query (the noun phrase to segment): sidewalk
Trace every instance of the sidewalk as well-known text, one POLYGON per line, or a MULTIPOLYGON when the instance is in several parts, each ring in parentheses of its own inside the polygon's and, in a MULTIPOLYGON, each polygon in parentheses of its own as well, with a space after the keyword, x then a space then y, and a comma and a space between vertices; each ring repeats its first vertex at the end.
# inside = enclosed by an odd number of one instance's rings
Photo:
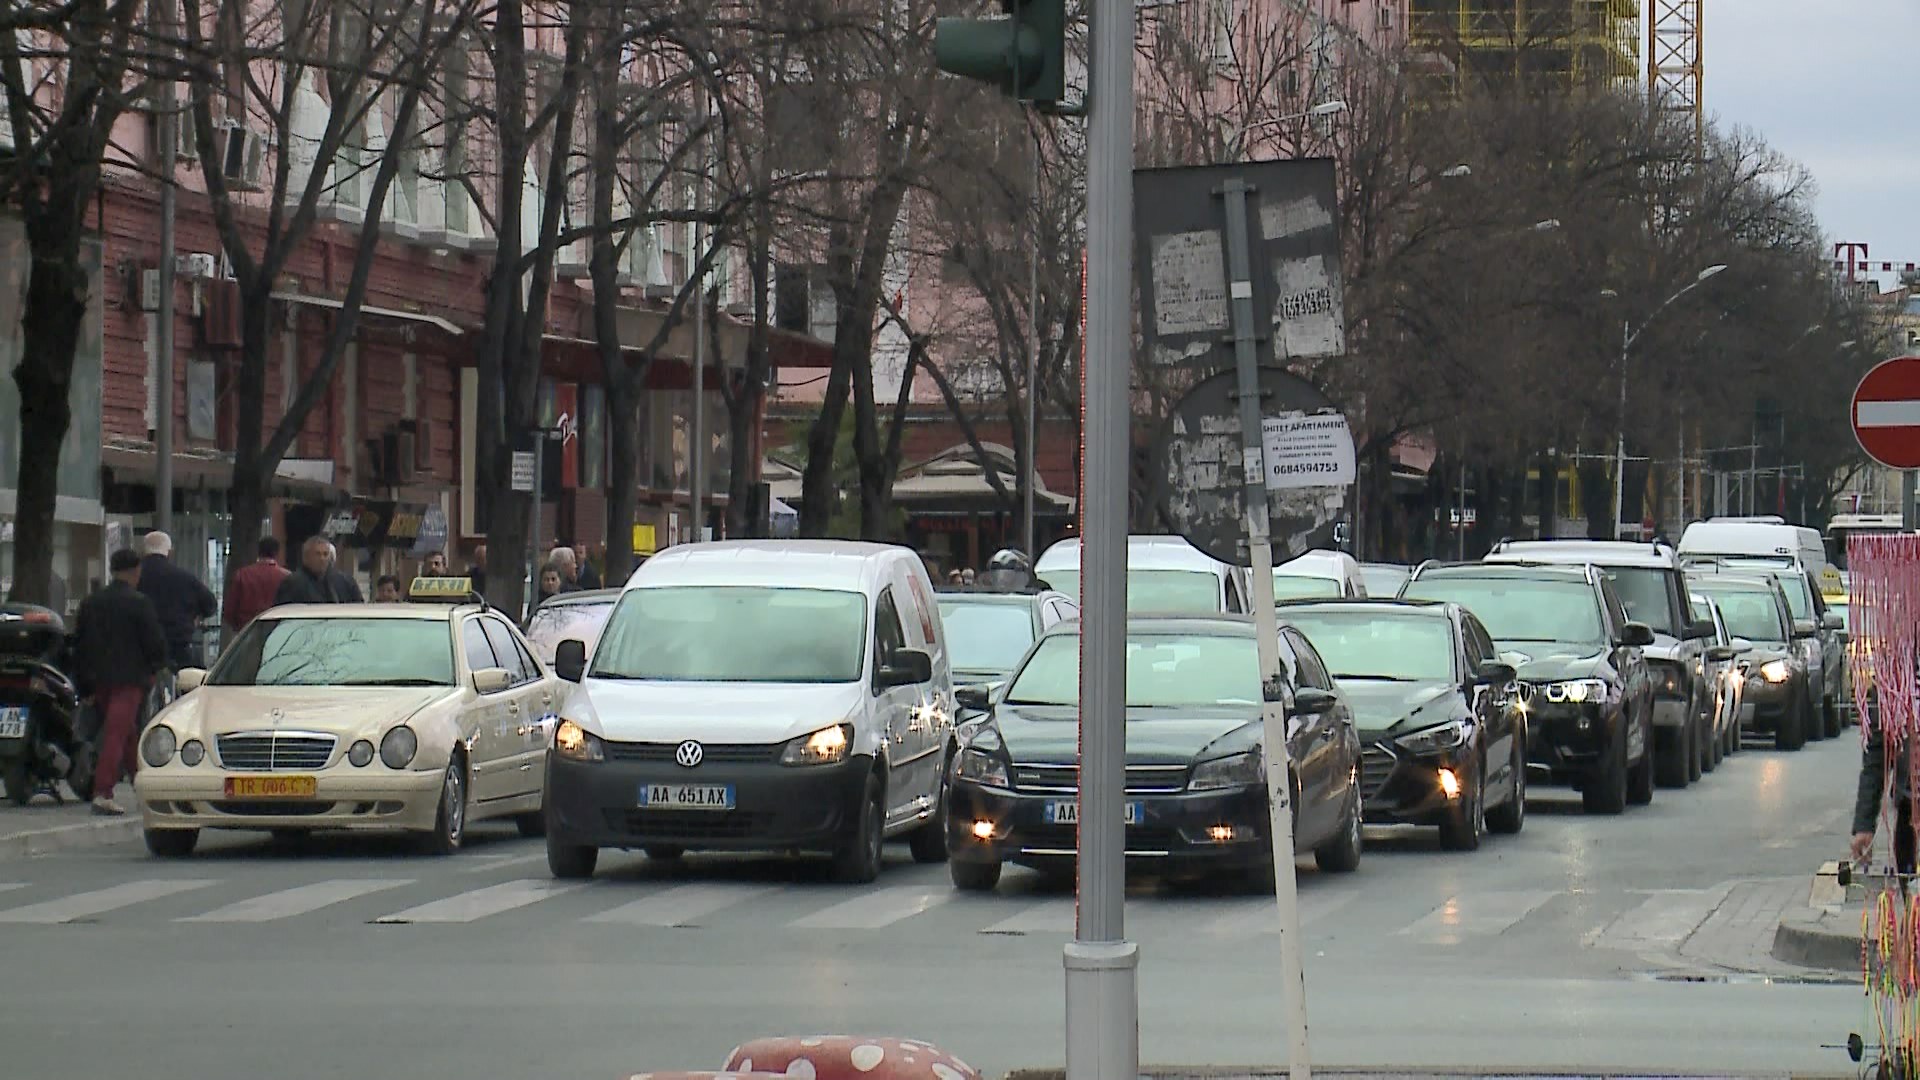
MULTIPOLYGON (((1337 1076, 1345 1080, 1656 1080, 1683 1080, 1689 1076, 1724 1080, 1854 1080, 1858 1073, 1838 1070, 1818 1073, 1717 1071, 1709 1073, 1659 1072, 1624 1070, 1423 1069, 1348 1067, 1313 1066, 1313 1075, 1337 1076)), ((1283 1080, 1289 1075, 1286 1066, 1227 1067, 1142 1065, 1141 1080, 1283 1080)), ((1064 1069, 1015 1069, 1008 1074, 1005 1080, 1065 1080, 1064 1069)))
POLYGON ((123 783, 116 789, 115 800, 129 811, 124 817, 112 818, 92 815, 90 804, 72 799, 57 805, 45 796, 37 797, 28 807, 16 807, 0 798, 0 858, 14 858, 82 848, 124 843, 139 839, 142 835, 139 809, 130 784, 123 783))
POLYGON ((1858 973, 1861 969, 1863 919, 1872 894, 1865 883, 1857 881, 1843 888, 1838 881, 1836 862, 1825 863, 1812 881, 1807 906, 1787 908, 1778 923, 1771 951, 1776 959, 1801 966, 1858 973))

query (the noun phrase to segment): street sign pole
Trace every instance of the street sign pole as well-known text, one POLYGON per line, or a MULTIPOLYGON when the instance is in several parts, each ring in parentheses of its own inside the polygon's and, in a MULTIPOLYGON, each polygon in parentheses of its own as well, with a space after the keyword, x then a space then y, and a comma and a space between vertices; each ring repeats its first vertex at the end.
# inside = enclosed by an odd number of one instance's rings
POLYGON ((523 611, 530 612, 539 587, 541 505, 544 468, 544 449, 548 434, 544 428, 536 428, 533 432, 533 456, 534 462, 529 530, 527 568, 529 593, 523 597, 523 611))
POLYGON ((1129 274, 1132 254, 1134 5, 1101 3, 1089 6, 1090 55, 1088 149, 1086 349, 1083 365, 1083 455, 1079 750, 1080 770, 1076 937, 1064 948, 1067 1080, 1132 1080, 1139 1075, 1137 947, 1124 939, 1125 648, 1127 627, 1125 572, 1130 451, 1132 327, 1129 274))
POLYGON ((1262 404, 1249 237, 1248 185, 1239 178, 1229 178, 1224 184, 1229 305, 1242 430, 1245 489, 1244 509, 1252 578, 1251 595, 1262 684, 1263 759, 1268 791, 1276 899, 1280 929, 1281 987, 1290 1076, 1295 1080, 1307 1080, 1309 1073, 1304 976, 1301 958, 1289 759, 1286 734, 1290 697, 1279 654, 1265 455, 1262 404))

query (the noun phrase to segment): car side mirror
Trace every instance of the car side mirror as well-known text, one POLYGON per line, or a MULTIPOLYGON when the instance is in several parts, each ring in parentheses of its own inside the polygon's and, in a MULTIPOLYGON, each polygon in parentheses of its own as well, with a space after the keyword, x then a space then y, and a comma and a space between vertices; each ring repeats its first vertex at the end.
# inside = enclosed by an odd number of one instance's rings
POLYGON ((1792 627, 1792 636, 1797 639, 1802 639, 1816 636, 1818 632, 1817 624, 1808 618, 1807 620, 1795 620, 1792 627))
POLYGON ((495 667, 482 669, 473 672, 472 680, 475 691, 483 695, 497 693, 510 688, 513 679, 509 672, 502 668, 495 667))
POLYGON ((1482 685, 1504 686, 1517 680, 1517 670, 1514 665, 1498 660, 1491 660, 1481 664, 1476 674, 1476 681, 1482 685))
POLYGON ((1706 649, 1705 658, 1709 661, 1716 663, 1725 663, 1733 660, 1737 654, 1736 649, 1730 645, 1716 645, 1706 649))
POLYGON ((1654 644, 1655 638, 1652 629, 1644 623, 1630 621, 1623 625, 1620 637, 1620 644, 1628 647, 1643 648, 1654 644))
POLYGON ((1820 624, 1822 630, 1829 631, 1845 631, 1845 622, 1838 612, 1828 611, 1823 616, 1820 624))
POLYGON ((932 679, 932 658, 925 650, 901 648, 895 650, 876 671, 876 682, 883 687, 893 687, 926 683, 932 679))
POLYGON ((984 712, 991 708, 991 692, 987 686, 964 686, 955 689, 955 701, 958 706, 965 709, 984 712))
POLYGON ((557 676, 567 681, 577 683, 583 680, 586 663, 586 646, 583 640, 570 638, 560 641, 556 648, 553 668, 557 676))
POLYGON ((1851 641, 1851 636, 1850 631, 1842 629, 1835 632, 1836 642, 1842 645, 1848 645, 1851 641))
POLYGON ((1688 623, 1685 630, 1685 637, 1690 640, 1713 639, 1717 636, 1715 624, 1710 620, 1695 620, 1688 623))
POLYGON ((1338 704, 1338 697, 1330 691, 1313 688, 1299 688, 1295 693, 1289 715, 1295 717, 1319 715, 1332 711, 1338 704))
POLYGON ((1736 656, 1753 651, 1754 647, 1753 643, 1748 639, 1741 637, 1733 637, 1730 642, 1730 647, 1736 656))
POLYGON ((204 684, 207 674, 206 669, 196 668, 182 668, 175 674, 175 688, 176 694, 186 694, 198 688, 204 684))

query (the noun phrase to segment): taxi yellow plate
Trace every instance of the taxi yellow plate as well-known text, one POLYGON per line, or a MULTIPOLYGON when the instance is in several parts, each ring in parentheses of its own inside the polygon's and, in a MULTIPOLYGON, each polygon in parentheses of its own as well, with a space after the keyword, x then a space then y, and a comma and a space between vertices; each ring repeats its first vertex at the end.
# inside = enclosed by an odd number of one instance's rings
POLYGON ((263 776, 227 777, 224 781, 224 790, 226 798, 251 799, 311 799, 317 795, 317 778, 311 775, 297 776, 263 776))

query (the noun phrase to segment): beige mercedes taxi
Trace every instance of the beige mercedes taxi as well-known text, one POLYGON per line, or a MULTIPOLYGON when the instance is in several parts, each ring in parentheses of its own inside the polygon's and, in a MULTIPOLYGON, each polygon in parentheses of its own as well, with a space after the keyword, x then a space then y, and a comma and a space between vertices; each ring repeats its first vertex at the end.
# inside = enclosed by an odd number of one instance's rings
POLYGON ((561 686, 508 619, 471 596, 466 578, 415 580, 407 604, 287 605, 264 612, 238 636, 209 671, 183 670, 178 674, 180 697, 153 720, 138 743, 141 766, 135 779, 148 849, 159 857, 190 855, 201 829, 324 830, 403 830, 419 834, 426 851, 444 855, 458 850, 472 821, 510 816, 526 835, 542 830, 543 766, 561 686))

